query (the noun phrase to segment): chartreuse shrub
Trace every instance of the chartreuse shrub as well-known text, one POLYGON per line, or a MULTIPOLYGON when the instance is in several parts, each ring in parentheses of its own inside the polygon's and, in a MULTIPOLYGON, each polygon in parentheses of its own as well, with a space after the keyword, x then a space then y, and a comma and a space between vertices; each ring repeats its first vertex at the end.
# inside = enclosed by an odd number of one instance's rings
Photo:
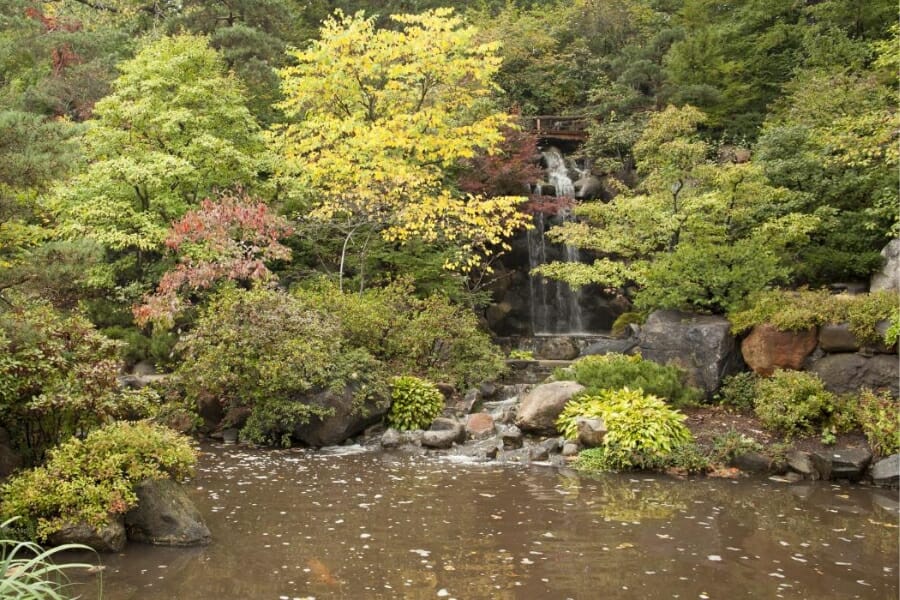
POLYGON ((872 450, 877 454, 884 456, 900 452, 900 403, 887 392, 874 392, 868 389, 863 389, 858 399, 857 416, 859 422, 872 450))
POLYGON ((390 426, 400 430, 408 430, 423 429, 429 426, 434 419, 440 415, 444 407, 444 396, 434 384, 414 376, 402 376, 391 379, 391 395, 392 403, 387 419, 390 426))
POLYGON ((324 417, 334 413, 333 407, 316 402, 316 396, 325 391, 352 394, 354 411, 365 412, 367 401, 387 401, 387 382, 384 365, 363 348, 353 348, 343 334, 338 318, 324 311, 310 308, 290 294, 268 289, 243 290, 229 286, 215 296, 191 333, 185 336, 179 347, 184 359, 177 372, 180 384, 188 402, 196 404, 208 401, 219 401, 225 410, 249 409, 249 417, 242 432, 243 438, 254 443, 289 446, 292 432, 315 416, 324 417))
POLYGON ((56 556, 60 553, 74 551, 90 551, 90 547, 74 544, 69 544, 46 550, 31 542, 17 540, 6 537, 15 520, 11 519, 0 525, 0 598, 12 600, 64 600, 73 596, 68 593, 72 585, 67 576, 67 571, 89 569, 95 566, 88 563, 57 562, 56 556))
POLYGON ((77 314, 64 315, 47 303, 17 298, 17 308, 0 309, 0 422, 9 431, 13 446, 24 453, 29 462, 39 462, 47 449, 77 433, 83 433, 115 418, 134 418, 147 416, 159 400, 151 390, 120 391, 116 382, 120 366, 119 352, 121 344, 100 334, 87 319, 77 314))
POLYGON ((900 318, 898 307, 900 300, 895 292, 885 291, 857 295, 833 294, 826 290, 803 290, 797 291, 775 290, 761 292, 750 297, 744 308, 729 313, 728 317, 732 324, 733 331, 739 333, 761 324, 768 323, 782 331, 801 331, 828 323, 848 323, 852 333, 863 343, 896 342, 895 334, 891 333, 890 326, 888 333, 893 340, 879 334, 876 328, 877 322, 886 320, 893 326, 900 318))
POLYGON ((142 421, 133 423, 118 422, 96 430, 83 439, 72 438, 50 451, 46 462, 42 466, 14 475, 0 490, 0 515, 5 519, 20 516, 28 534, 32 539, 43 540, 69 523, 85 522, 93 526, 101 526, 113 515, 125 513, 136 505, 137 499, 133 486, 144 479, 172 478, 179 480, 191 475, 197 456, 188 438, 164 427, 142 421))
POLYGON ((417 298, 411 283, 403 280, 394 282, 382 288, 371 288, 361 292, 341 292, 335 284, 326 280, 319 280, 306 287, 293 290, 293 294, 307 309, 321 312, 336 320, 337 325, 348 346, 363 348, 390 367, 393 372, 412 373, 434 381, 442 381, 462 388, 496 378, 504 369, 503 354, 491 341, 489 335, 480 328, 476 317, 470 309, 452 303, 445 295, 435 294, 424 299, 417 298))
POLYGON ((652 361, 643 360, 640 355, 611 354, 588 356, 580 359, 565 369, 558 369, 553 373, 556 380, 574 380, 587 388, 586 393, 593 395, 604 389, 616 390, 628 387, 633 389, 640 388, 646 393, 664 398, 676 404, 690 404, 700 399, 702 395, 700 391, 685 384, 685 373, 675 366, 661 365, 652 361))
MULTIPOLYGON (((602 446, 585 450, 580 453, 575 463, 576 468, 588 471, 619 470, 633 468, 657 468, 664 465, 685 446, 693 443, 693 436, 684 424, 685 416, 678 411, 669 407, 662 399, 638 390, 625 388, 618 390, 603 390, 597 396, 597 417, 602 418, 608 430, 602 446)), ((562 428, 569 428, 568 423, 562 423, 562 428)), ((593 401, 581 399, 588 405, 593 401)))
POLYGON ((825 389, 823 382, 813 373, 778 369, 771 377, 760 379, 756 385, 756 398, 754 406, 755 413, 765 427, 781 432, 790 437, 796 434, 812 433, 817 425, 823 422, 833 408, 835 396, 825 389))

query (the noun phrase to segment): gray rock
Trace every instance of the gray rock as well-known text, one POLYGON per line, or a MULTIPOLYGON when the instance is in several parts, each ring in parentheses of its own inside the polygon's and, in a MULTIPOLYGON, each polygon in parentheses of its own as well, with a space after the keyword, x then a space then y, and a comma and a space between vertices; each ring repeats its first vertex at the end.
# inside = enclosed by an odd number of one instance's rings
POLYGON ((580 417, 576 419, 576 425, 579 443, 584 447, 591 448, 602 445, 604 439, 607 433, 606 426, 602 419, 592 419, 580 417))
POLYGON ((894 454, 880 460, 873 464, 870 470, 870 476, 874 484, 883 487, 897 487, 900 482, 900 454, 894 454))
POLYGON ((603 183, 597 176, 589 175, 578 179, 574 182, 575 194, 575 199, 586 200, 600 198, 604 190, 603 183))
POLYGON ((197 546, 210 544, 211 535, 200 513, 188 496, 186 490, 176 482, 170 479, 148 480, 139 483, 135 488, 138 499, 138 506, 125 514, 125 523, 128 539, 132 541, 164 546, 197 546))
POLYGON ((569 441, 564 443, 562 451, 562 455, 566 457, 573 456, 577 455, 579 451, 579 447, 576 443, 569 441))
POLYGON ((421 446, 424 432, 420 430, 406 431, 399 431, 390 427, 382 434, 380 443, 382 447, 388 449, 395 448, 406 445, 421 446))
POLYGON ((222 438, 225 444, 236 444, 238 439, 238 430, 235 428, 229 428, 222 431, 222 438))
POLYGON ((124 548, 126 541, 126 533, 122 515, 111 516, 108 523, 98 528, 89 525, 83 522, 69 525, 49 536, 47 541, 50 545, 55 546, 67 544, 81 544, 92 548, 98 552, 119 552, 124 548))
POLYGON ((633 337, 619 339, 615 338, 602 339, 589 345, 581 351, 581 356, 596 355, 603 355, 612 353, 623 354, 628 354, 638 346, 638 340, 633 337))
POLYGON ((900 291, 900 239, 895 239, 890 242, 882 249, 881 254, 884 259, 884 264, 881 270, 872 276, 870 287, 871 291, 891 290, 896 291, 900 291))
POLYGON ((547 461, 549 458, 549 452, 547 448, 542 445, 536 445, 528 448, 528 459, 532 461, 547 461))
POLYGON ((584 390, 584 386, 572 381, 561 381, 539 385, 524 396, 517 410, 516 424, 521 430, 549 435, 558 434, 555 422, 567 402, 576 394, 584 390))
POLYGON ((851 332, 847 323, 841 323, 837 324, 825 324, 819 328, 818 339, 819 346, 823 351, 831 353, 840 352, 856 352, 860 347, 859 342, 855 335, 851 332))
POLYGON ((579 349, 577 344, 570 337, 556 336, 550 337, 542 337, 537 339, 535 353, 538 358, 548 360, 571 360, 579 357, 579 349))
POLYGON ((845 393, 856 392, 863 387, 867 387, 871 389, 888 389, 895 397, 900 395, 900 386, 897 381, 900 376, 900 366, 895 356, 881 354, 867 357, 857 353, 843 353, 829 355, 811 363, 810 370, 820 377, 828 390, 837 393, 845 393))
POLYGON ((471 412, 476 404, 481 400, 481 395, 479 389, 470 389, 465 394, 462 400, 457 403, 456 407, 458 412, 462 414, 467 414, 471 412))
POLYGON ((851 481, 859 481, 863 476, 872 458, 871 452, 864 448, 844 448, 825 451, 814 452, 811 456, 812 463, 822 479, 827 480, 845 479, 851 481))
POLYGON ((739 347, 730 331, 730 323, 723 317, 688 313, 667 310, 652 312, 641 329, 639 337, 640 350, 643 357, 662 364, 674 363, 687 371, 689 382, 711 395, 718 389, 724 377, 740 371, 743 365, 739 347))
POLYGON ((132 372, 135 375, 141 377, 151 375, 156 375, 157 371, 154 364, 150 361, 146 360, 142 360, 134 365, 132 372))
POLYGON ((349 387, 340 393, 326 391, 315 394, 308 403, 334 408, 334 413, 330 416, 322 418, 313 416, 307 424, 297 427, 294 432, 294 438, 311 447, 338 445, 347 439, 361 433, 368 427, 380 421, 389 408, 389 403, 382 399, 371 399, 366 401, 361 408, 357 408, 353 395, 353 389, 349 387))
POLYGON ((513 449, 521 448, 523 444, 523 434, 521 430, 513 424, 500 429, 500 438, 504 449, 508 450, 513 449))
POLYGON ((426 447, 437 449, 446 449, 451 447, 455 443, 461 443, 465 441, 466 434, 464 426, 460 423, 452 419, 442 418, 437 418, 432 424, 430 429, 422 434, 422 439, 421 444, 426 447))
POLYGON ((819 473, 816 468, 809 453, 797 450, 791 450, 786 457, 788 466, 794 472, 800 475, 805 479, 817 480, 821 478, 819 473))
POLYGON ((772 471, 772 462, 770 458, 758 452, 752 451, 748 451, 735 455, 729 462, 729 466, 736 468, 742 471, 754 473, 764 473, 772 471))
POLYGON ((550 454, 556 454, 560 453, 564 444, 565 440, 560 437, 553 437, 545 440, 541 442, 541 446, 547 449, 550 454))

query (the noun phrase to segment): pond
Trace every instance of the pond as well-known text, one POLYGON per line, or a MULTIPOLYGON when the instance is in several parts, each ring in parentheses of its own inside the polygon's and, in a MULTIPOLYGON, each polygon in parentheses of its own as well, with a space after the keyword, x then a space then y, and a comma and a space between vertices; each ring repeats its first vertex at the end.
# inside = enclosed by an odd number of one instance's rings
POLYGON ((896 598, 898 594, 897 498, 894 492, 825 483, 788 485, 765 480, 688 479, 628 474, 590 478, 552 467, 462 463, 453 459, 385 453, 354 448, 325 451, 259 451, 233 446, 204 446, 197 477, 188 485, 214 536, 207 548, 173 549, 129 544, 123 553, 104 557, 103 596, 105 600, 368 598, 545 599, 648 598, 896 598))

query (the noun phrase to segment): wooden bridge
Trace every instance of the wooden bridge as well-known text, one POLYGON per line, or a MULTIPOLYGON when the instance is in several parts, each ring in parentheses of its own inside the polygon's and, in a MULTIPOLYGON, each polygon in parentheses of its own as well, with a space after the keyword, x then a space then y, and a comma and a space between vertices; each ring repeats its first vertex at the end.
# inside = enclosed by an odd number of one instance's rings
POLYGON ((545 116, 538 116, 522 117, 526 131, 536 134, 540 138, 581 142, 587 139, 588 135, 587 130, 591 120, 585 117, 575 116, 545 116))

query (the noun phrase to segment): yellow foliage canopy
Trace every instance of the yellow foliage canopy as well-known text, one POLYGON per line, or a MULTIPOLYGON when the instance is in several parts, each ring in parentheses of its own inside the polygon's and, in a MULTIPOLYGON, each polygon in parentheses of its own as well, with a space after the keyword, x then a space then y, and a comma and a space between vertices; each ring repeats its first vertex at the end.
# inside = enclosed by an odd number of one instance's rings
POLYGON ((285 99, 281 107, 289 120, 270 131, 270 140, 281 158, 277 172, 294 194, 313 199, 309 216, 317 219, 375 226, 388 241, 424 240, 449 242, 459 249, 455 259, 447 261, 446 268, 467 271, 479 263, 490 246, 498 244, 527 221, 515 208, 523 199, 515 197, 486 198, 452 195, 445 183, 447 169, 479 152, 493 152, 502 139, 500 127, 510 125, 510 115, 494 110, 489 98, 495 88, 492 80, 500 65, 496 44, 477 44, 475 29, 463 25, 450 9, 438 9, 421 14, 392 16, 396 29, 376 29, 373 18, 337 13, 323 24, 320 38, 305 49, 290 52, 297 63, 280 71, 285 99))

